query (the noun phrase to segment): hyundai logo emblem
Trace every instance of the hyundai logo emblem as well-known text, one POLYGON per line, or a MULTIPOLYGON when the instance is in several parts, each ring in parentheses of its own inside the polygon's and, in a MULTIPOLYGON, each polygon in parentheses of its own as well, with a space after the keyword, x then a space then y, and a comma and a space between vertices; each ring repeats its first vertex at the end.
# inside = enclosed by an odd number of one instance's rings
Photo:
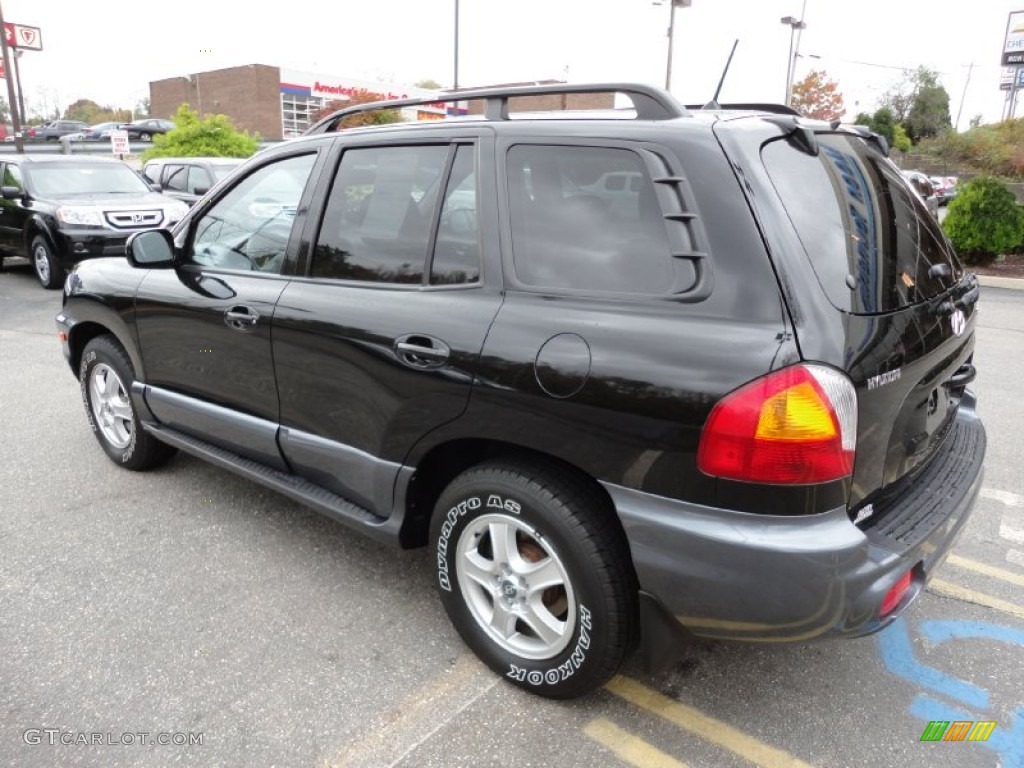
POLYGON ((962 335, 966 327, 966 319, 963 311, 958 309, 951 316, 951 327, 955 335, 958 336, 962 335))

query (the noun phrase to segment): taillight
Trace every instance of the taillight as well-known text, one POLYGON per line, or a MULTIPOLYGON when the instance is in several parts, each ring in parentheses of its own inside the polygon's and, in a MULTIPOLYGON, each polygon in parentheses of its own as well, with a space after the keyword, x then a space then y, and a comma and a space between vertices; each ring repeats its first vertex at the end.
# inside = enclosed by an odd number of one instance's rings
POLYGON ((909 590, 912 582, 912 571, 907 571, 894 585, 887 593, 884 597, 880 611, 880 616, 884 617, 892 612, 902 601, 904 597, 909 590))
POLYGON ((852 474, 856 444, 856 392, 848 378, 836 370, 819 365, 799 364, 769 374, 729 394, 714 407, 703 429, 697 457, 699 470, 709 475, 734 480, 775 484, 811 484, 839 479, 852 474))

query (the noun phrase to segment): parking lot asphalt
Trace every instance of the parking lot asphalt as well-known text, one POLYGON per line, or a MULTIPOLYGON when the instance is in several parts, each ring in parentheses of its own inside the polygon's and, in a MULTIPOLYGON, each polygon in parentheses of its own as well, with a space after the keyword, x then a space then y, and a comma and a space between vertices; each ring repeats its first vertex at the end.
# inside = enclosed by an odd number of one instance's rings
POLYGON ((269 491, 181 454, 160 471, 135 475, 108 461, 87 427, 78 387, 62 357, 53 322, 61 294, 40 289, 27 265, 9 262, 0 287, 0 766, 58 766, 474 766, 905 766, 1024 767, 1024 412, 1024 291, 983 289, 976 356, 979 409, 990 433, 984 490, 957 548, 924 595, 892 628, 870 638, 791 645, 694 644, 669 672, 649 676, 634 659, 604 690, 575 702, 547 702, 512 688, 476 662, 450 626, 434 591, 426 551, 404 552, 371 542, 269 491), (931 720, 996 722, 988 741, 920 741, 931 720))

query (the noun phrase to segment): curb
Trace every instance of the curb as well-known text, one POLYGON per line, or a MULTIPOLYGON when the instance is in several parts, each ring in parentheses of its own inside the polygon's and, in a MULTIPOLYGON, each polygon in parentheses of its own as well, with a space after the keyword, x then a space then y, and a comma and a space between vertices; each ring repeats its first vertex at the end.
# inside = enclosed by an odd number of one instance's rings
POLYGON ((984 287, 992 287, 1024 291, 1024 279, 984 275, 977 275, 980 284, 984 287))

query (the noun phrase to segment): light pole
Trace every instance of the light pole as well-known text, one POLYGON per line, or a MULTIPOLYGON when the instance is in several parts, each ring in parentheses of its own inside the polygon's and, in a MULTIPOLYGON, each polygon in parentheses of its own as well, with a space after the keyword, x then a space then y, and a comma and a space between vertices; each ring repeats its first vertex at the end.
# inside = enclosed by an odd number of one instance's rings
POLYGON ((789 54, 787 65, 786 88, 784 104, 790 106, 792 98, 792 89, 795 72, 795 64, 799 49, 799 32, 806 28, 806 24, 803 20, 806 10, 806 0, 804 0, 800 17, 787 16, 780 19, 781 23, 788 25, 791 31, 789 54))
POLYGON ((459 0, 454 0, 454 63, 453 90, 458 90, 459 86, 459 0))
POLYGON ((669 0, 670 10, 670 22, 667 33, 668 39, 668 50, 667 57, 665 86, 666 90, 670 90, 671 84, 674 32, 675 12, 677 7, 692 7, 692 0, 669 0))

